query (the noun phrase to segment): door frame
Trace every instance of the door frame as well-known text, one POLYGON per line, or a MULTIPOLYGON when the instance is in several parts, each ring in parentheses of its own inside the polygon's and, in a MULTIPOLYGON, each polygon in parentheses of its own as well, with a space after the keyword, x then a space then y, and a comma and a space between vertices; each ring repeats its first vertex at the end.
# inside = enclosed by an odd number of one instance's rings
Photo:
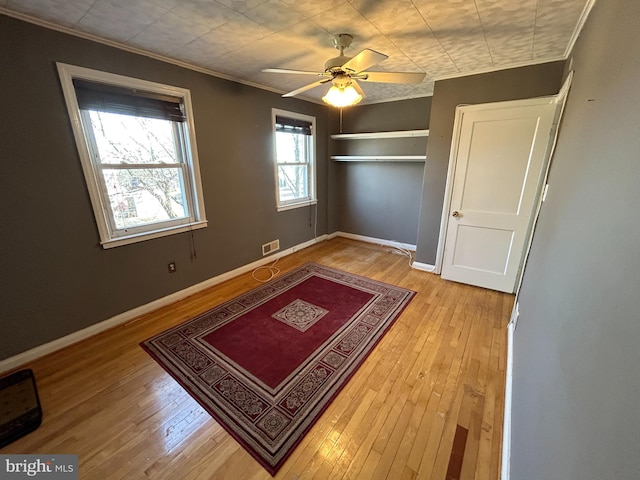
MULTIPOLYGON (((453 183, 455 176, 461 130, 464 117, 467 112, 497 108, 507 108, 517 106, 521 107, 554 104, 558 104, 562 92, 557 95, 548 96, 525 99, 469 105, 460 105, 456 107, 452 139, 448 167, 445 191, 443 204, 434 273, 441 274, 444 257, 444 251, 449 220, 452 197, 453 183)), ((531 238, 536 215, 538 210, 542 192, 546 184, 551 150, 556 141, 552 140, 547 148, 542 169, 544 175, 537 187, 536 194, 536 206, 533 210, 524 245, 515 285, 519 287, 524 262, 531 238)), ((550 133, 551 137, 557 135, 557 129, 558 113, 556 112, 550 133)))
MULTIPOLYGON (((535 212, 532 218, 526 247, 523 256, 519 277, 516 288, 514 302, 510 319, 507 328, 507 358, 503 417, 502 454, 500 470, 502 480, 510 480, 511 452, 511 435, 513 386, 512 388, 514 339, 519 315, 519 296, 522 283, 523 273, 526 266, 532 243, 534 233, 542 205, 547 193, 543 193, 538 199, 535 212)), ((571 70, 556 97, 557 108, 553 126, 554 136, 549 149, 547 162, 542 185, 543 192, 548 185, 547 181, 559 134, 560 126, 572 82, 574 71, 571 70)))

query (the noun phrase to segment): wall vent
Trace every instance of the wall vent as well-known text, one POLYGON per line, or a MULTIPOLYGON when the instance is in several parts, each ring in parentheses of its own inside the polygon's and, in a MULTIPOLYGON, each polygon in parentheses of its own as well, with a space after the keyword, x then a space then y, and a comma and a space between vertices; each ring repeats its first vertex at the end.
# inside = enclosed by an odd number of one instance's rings
POLYGON ((279 238, 268 243, 262 245, 262 255, 265 256, 274 252, 280 249, 279 242, 279 238))

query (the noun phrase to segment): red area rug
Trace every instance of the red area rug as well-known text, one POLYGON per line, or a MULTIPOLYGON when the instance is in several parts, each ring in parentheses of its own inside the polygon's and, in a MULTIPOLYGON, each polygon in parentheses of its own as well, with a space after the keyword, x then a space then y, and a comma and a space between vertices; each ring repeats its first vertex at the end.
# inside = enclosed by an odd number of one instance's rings
POLYGON ((142 347, 171 375, 246 449, 273 475, 364 360, 413 297, 415 292, 310 262, 272 281, 141 343, 142 347))

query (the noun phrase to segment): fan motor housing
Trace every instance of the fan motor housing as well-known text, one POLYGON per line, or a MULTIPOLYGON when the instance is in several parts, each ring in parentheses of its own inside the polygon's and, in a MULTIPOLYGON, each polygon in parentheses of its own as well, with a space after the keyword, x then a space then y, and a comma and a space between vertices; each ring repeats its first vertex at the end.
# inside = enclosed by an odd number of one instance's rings
POLYGON ((324 63, 325 72, 342 71, 342 66, 353 57, 343 56, 343 55, 331 58, 324 63))
POLYGON ((343 89, 347 87, 352 84, 352 80, 350 76, 344 73, 338 73, 333 77, 332 82, 333 85, 338 88, 343 89))

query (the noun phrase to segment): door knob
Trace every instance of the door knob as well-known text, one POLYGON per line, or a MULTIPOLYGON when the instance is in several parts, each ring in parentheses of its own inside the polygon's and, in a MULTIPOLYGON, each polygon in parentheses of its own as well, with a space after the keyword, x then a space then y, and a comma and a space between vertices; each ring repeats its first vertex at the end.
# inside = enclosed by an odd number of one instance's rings
POLYGON ((457 211, 453 211, 452 214, 453 217, 457 217, 461 216, 459 212, 457 211))

